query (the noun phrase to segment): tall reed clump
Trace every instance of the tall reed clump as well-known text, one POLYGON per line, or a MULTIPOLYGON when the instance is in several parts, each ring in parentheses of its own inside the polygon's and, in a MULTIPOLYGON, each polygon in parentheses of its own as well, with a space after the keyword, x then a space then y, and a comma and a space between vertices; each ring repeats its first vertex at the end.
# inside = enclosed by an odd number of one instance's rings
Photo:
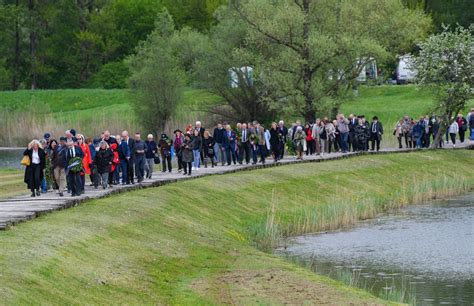
POLYGON ((290 212, 279 211, 275 205, 273 196, 267 216, 266 225, 255 229, 256 244, 262 249, 270 250, 279 244, 285 238, 302 234, 341 229, 353 225, 360 220, 373 218, 377 215, 393 209, 398 209, 409 204, 420 203, 435 199, 458 195, 469 191, 471 187, 468 181, 463 177, 451 177, 441 174, 436 180, 418 180, 414 178, 405 183, 397 190, 387 193, 367 193, 362 196, 354 196, 335 193, 323 202, 309 205, 290 212))

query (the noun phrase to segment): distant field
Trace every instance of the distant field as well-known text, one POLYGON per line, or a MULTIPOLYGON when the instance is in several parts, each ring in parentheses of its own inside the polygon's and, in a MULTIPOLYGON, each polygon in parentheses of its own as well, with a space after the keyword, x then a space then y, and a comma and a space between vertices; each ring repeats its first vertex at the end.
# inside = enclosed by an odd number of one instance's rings
MULTIPOLYGON (((375 115, 379 117, 381 121, 391 128, 405 114, 415 118, 415 119, 422 115, 427 115, 434 104, 432 93, 420 89, 412 85, 404 86, 389 86, 363 87, 360 89, 358 98, 343 105, 341 110, 346 114, 353 113, 363 115, 370 119, 375 115)), ((474 107, 474 100, 471 100, 464 112, 466 114, 469 107, 474 107)))
MULTIPOLYGON (((30 139, 34 137, 41 137, 44 132, 48 131, 56 135, 61 134, 67 129, 74 128, 89 136, 95 136, 105 129, 110 129, 114 134, 126 128, 133 131, 140 130, 140 121, 136 118, 131 105, 132 97, 128 90, 81 89, 76 90, 67 89, 63 90, 41 90, 33 91, 25 90, 14 92, 0 92, 0 146, 22 146, 30 139)), ((350 113, 363 114, 370 119, 373 115, 377 115, 383 123, 391 129, 399 118, 405 114, 415 117, 428 113, 433 104, 432 95, 428 92, 420 90, 413 86, 380 86, 376 87, 361 87, 358 98, 344 104, 341 109, 346 115, 350 113)), ((199 119, 209 125, 214 121, 211 115, 203 112, 208 108, 221 103, 221 98, 203 90, 190 89, 185 92, 174 117, 168 124, 168 131, 199 119)), ((470 101, 469 107, 474 107, 474 101, 470 101)))

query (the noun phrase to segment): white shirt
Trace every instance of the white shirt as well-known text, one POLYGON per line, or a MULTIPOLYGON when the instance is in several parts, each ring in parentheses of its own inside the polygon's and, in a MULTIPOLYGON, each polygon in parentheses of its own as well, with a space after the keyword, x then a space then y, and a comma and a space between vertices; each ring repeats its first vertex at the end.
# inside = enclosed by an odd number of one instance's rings
POLYGON ((40 164, 40 160, 39 156, 38 151, 33 150, 32 153, 32 163, 35 164, 40 164))

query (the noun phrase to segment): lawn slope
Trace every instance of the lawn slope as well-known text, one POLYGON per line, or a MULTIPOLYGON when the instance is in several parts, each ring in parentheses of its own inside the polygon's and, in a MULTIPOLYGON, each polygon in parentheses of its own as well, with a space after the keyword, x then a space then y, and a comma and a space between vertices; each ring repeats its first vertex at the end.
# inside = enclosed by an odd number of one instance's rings
POLYGON ((391 207, 391 203, 405 204, 417 199, 457 193, 474 186, 474 173, 460 170, 473 161, 474 151, 456 150, 365 156, 331 162, 291 165, 224 175, 211 176, 149 189, 140 190, 88 202, 78 207, 45 216, 0 233, 0 302, 7 304, 240 304, 320 304, 377 303, 381 302, 364 292, 348 288, 324 277, 318 276, 264 250, 277 232, 282 235, 310 231, 315 228, 341 226, 347 215, 347 203, 353 203, 360 213, 358 217, 368 216, 364 211, 381 212, 391 207))

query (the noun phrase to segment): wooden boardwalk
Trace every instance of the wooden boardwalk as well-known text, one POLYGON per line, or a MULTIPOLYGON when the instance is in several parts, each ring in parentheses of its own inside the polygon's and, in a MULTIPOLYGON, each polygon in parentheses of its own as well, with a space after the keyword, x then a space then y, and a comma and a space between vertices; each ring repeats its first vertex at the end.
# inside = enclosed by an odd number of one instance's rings
MULTIPOLYGON (((411 149, 385 149, 378 152, 348 153, 347 154, 337 153, 326 154, 323 156, 306 156, 303 161, 296 160, 294 157, 287 157, 276 164, 270 158, 265 165, 260 164, 254 165, 242 165, 222 166, 202 168, 198 171, 193 171, 192 176, 185 176, 175 170, 171 173, 163 173, 160 171, 155 171, 152 178, 144 181, 140 184, 130 185, 115 185, 114 187, 104 190, 100 186, 97 190, 90 186, 86 186, 85 193, 78 197, 72 197, 66 193, 64 197, 60 197, 54 192, 49 192, 38 197, 30 197, 30 193, 25 190, 25 195, 9 199, 0 200, 0 230, 5 230, 17 224, 25 221, 34 219, 44 214, 59 210, 66 209, 80 204, 91 199, 96 199, 106 197, 114 194, 143 188, 156 187, 172 183, 189 179, 194 179, 205 176, 223 174, 249 170, 258 169, 291 164, 309 162, 319 162, 353 157, 368 154, 381 154, 411 152, 411 149)), ((458 145, 455 149, 474 149, 474 141, 467 141, 466 143, 458 145)), ((452 148, 449 144, 444 149, 452 148)))

